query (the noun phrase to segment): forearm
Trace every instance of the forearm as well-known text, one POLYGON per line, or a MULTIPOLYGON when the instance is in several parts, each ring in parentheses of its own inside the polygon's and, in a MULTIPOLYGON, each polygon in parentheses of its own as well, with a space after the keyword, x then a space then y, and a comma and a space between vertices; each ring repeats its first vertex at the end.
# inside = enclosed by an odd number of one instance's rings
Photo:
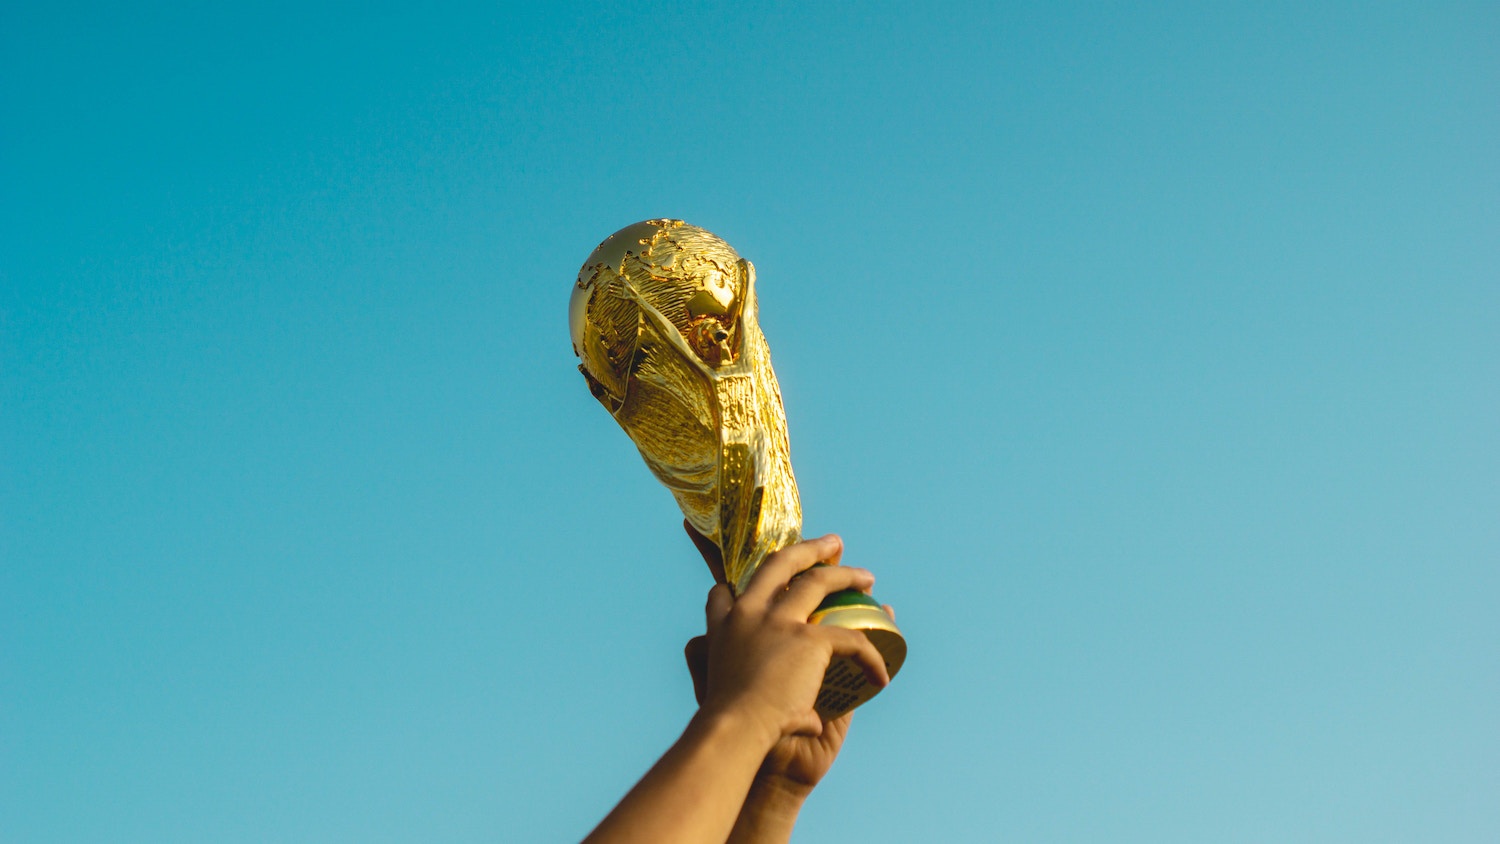
POLYGON ((674 745, 585 840, 585 844, 601 844, 697 842, 726 840, 744 803, 759 765, 777 736, 764 727, 734 713, 706 713, 700 710, 674 745))
POLYGON ((789 841, 802 804, 810 791, 809 787, 791 784, 779 777, 760 776, 754 781, 728 840, 728 844, 785 844, 789 841))

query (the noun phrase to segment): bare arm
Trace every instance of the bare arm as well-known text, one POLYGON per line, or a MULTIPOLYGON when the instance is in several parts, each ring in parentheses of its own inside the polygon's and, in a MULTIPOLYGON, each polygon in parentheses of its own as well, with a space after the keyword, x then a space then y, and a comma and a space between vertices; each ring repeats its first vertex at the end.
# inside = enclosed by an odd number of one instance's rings
POLYGON ((677 741, 588 837, 585 842, 638 842, 652 844, 659 842, 704 842, 725 840, 739 812, 761 758, 778 736, 736 713, 707 714, 700 710, 677 741))
POLYGON ((824 673, 832 656, 850 656, 862 665, 870 681, 883 686, 890 680, 880 656, 862 633, 808 624, 806 619, 826 595, 845 588, 869 589, 874 579, 866 570, 836 566, 810 569, 816 561, 838 559, 842 544, 835 535, 790 546, 767 559, 738 600, 731 598, 727 585, 715 585, 708 600, 708 668, 703 705, 679 740, 585 840, 591 844, 626 842, 714 842, 727 840, 764 759, 782 737, 822 735, 825 726, 812 708, 824 673))
MULTIPOLYGON (((789 841, 802 806, 837 758, 848 732, 853 715, 852 711, 824 723, 821 734, 816 736, 794 735, 780 738, 766 756, 755 776, 727 844, 784 844, 789 841)), ((706 634, 689 641, 684 651, 698 703, 703 704, 707 684, 708 638, 706 634)), ((685 520, 684 528, 697 547, 717 582, 725 581, 718 547, 700 535, 685 520)), ((888 604, 884 609, 894 617, 894 611, 888 604)))

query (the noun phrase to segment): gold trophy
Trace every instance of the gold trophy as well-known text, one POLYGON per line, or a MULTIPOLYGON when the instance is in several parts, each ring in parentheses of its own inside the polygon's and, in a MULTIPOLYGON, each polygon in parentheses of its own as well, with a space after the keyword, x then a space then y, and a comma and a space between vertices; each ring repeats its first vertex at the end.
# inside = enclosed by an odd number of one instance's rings
MULTIPOLYGON (((571 296, 569 314, 573 349, 591 391, 633 440, 651 471, 672 493, 691 527, 721 549, 725 579, 738 596, 760 564, 773 552, 800 540, 801 507, 791 465, 782 400, 766 341, 758 323, 754 267, 718 236, 679 220, 655 219, 625 227, 601 243, 584 263, 571 296)), ((880 651, 892 678, 905 662, 906 642, 890 616, 868 595, 848 589, 828 596, 809 621, 863 631, 880 651)), ((858 706, 879 692, 850 659, 839 657, 831 662, 815 705, 820 715, 830 719, 858 706)))

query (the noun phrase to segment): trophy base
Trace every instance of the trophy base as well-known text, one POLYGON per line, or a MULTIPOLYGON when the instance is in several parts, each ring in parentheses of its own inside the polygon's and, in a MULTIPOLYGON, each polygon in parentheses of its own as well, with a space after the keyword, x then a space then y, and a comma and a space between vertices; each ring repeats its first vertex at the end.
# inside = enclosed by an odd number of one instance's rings
MULTIPOLYGON (((904 663, 907 649, 906 641, 889 614, 870 596, 854 590, 845 590, 828 596, 808 620, 813 623, 857 630, 865 634, 880 653, 885 663, 889 676, 893 679, 904 663)), ((848 657, 835 657, 828 667, 814 708, 824 720, 835 718, 859 706, 876 695, 881 689, 866 680, 863 669, 848 657)))

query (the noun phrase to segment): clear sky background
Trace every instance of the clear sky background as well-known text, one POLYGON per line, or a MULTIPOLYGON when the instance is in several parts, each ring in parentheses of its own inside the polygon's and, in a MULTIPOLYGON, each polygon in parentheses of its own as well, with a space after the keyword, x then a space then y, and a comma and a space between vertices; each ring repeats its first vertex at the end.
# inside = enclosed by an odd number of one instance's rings
POLYGON ((422 9, 54 3, 8 4, 0 17, 0 837, 10 842, 566 841, 584 835, 676 735, 694 708, 680 647, 700 630, 709 576, 681 531, 679 513, 573 368, 565 306, 578 267, 600 239, 634 220, 672 215, 717 232, 757 265, 764 324, 783 389, 809 534, 838 531, 899 613, 912 653, 895 685, 858 713, 846 752, 803 814, 802 842, 1496 842, 1500 833, 1500 14, 1493 3, 930 4, 471 4, 422 9))

